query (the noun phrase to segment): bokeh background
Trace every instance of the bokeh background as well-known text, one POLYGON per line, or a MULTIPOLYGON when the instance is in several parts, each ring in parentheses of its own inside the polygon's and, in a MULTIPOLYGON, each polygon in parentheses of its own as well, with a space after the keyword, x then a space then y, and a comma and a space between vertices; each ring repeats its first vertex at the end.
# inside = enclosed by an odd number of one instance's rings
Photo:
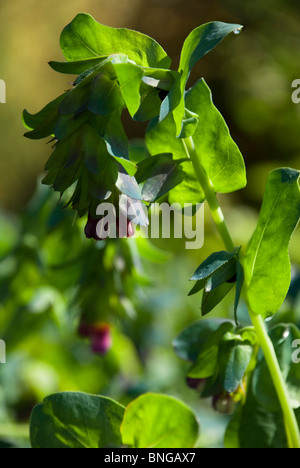
MULTIPOLYGON (((86 344, 75 335, 78 312, 72 304, 73 288, 63 289, 59 279, 41 275, 35 253, 47 258, 55 252, 60 238, 48 233, 45 221, 56 208, 57 199, 40 190, 29 206, 50 151, 45 143, 24 139, 21 115, 23 108, 35 113, 69 86, 68 77, 52 71, 46 62, 63 59, 59 47, 59 37, 63 28, 78 12, 87 12, 100 22, 111 26, 133 28, 154 37, 165 49, 173 60, 173 68, 177 67, 182 43, 191 30, 204 22, 215 20, 244 24, 242 35, 230 37, 196 66, 190 78, 191 83, 203 75, 212 89, 215 103, 226 118, 234 138, 242 150, 248 170, 248 185, 246 189, 224 199, 225 209, 236 243, 246 244, 254 227, 268 172, 279 165, 300 168, 300 106, 291 102, 292 82, 300 76, 300 3, 296 0, 209 1, 199 0, 76 0, 69 1, 15 0, 0 3, 0 79, 5 80, 7 88, 7 104, 0 104, 0 279, 0 337, 7 340, 8 364, 0 366, 0 437, 23 446, 28 446, 28 419, 32 407, 49 393, 61 390, 81 390, 96 393, 104 393, 126 402, 144 390, 165 391, 183 398, 199 412, 203 428, 200 446, 220 446, 227 418, 214 414, 209 404, 200 404, 195 394, 184 386, 185 365, 179 362, 172 351, 171 341, 183 327, 199 317, 199 301, 185 298, 189 288, 187 280, 204 257, 221 246, 207 215, 205 245, 197 255, 185 251, 181 241, 157 242, 158 247, 171 255, 158 268, 150 262, 144 267, 152 281, 143 304, 138 306, 141 315, 138 319, 130 318, 130 311, 113 325, 115 336, 113 349, 105 359, 92 356, 86 344), (15 253, 14 248, 21 243, 26 252, 15 253), (43 288, 39 296, 35 297, 35 290, 43 288)), ((291 245, 292 261, 300 264, 300 236, 298 230, 291 245)), ((136 126, 129 127, 129 137, 142 137, 143 129, 136 126)), ((231 315, 230 299, 214 315, 231 315)), ((298 320, 300 313, 294 303, 292 318, 298 320)), ((73 213, 65 215, 64 221, 72 225, 73 213)), ((291 313, 291 306, 287 303, 281 313, 291 313)), ((62 247, 61 260, 67 254, 62 247)), ((162 261, 163 254, 157 254, 158 261, 162 261)), ((74 289, 78 279, 75 274, 74 289)), ((71 273, 68 285, 72 284, 71 273)))

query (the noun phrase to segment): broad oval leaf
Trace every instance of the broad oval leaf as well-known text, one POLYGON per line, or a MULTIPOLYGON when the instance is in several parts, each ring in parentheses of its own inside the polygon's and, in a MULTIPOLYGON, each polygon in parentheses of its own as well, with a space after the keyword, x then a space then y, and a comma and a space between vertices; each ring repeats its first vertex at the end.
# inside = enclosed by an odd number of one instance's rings
POLYGON ((248 246, 243 262, 247 292, 247 297, 250 307, 254 313, 260 314, 265 318, 273 315, 279 310, 288 292, 291 280, 291 268, 288 250, 290 239, 299 221, 300 215, 300 204, 299 171, 286 168, 282 168, 271 172, 268 178, 266 190, 256 230, 248 246))
POLYGON ((146 67, 169 68, 171 61, 161 46, 152 38, 139 32, 123 28, 114 28, 103 25, 97 22, 90 14, 79 13, 70 24, 66 26, 62 33, 60 41, 62 51, 67 61, 83 60, 83 59, 115 54, 123 53, 138 64, 146 67))
POLYGON ((121 428, 123 443, 132 447, 137 448, 193 448, 197 441, 199 433, 199 424, 196 416, 190 408, 180 401, 174 398, 164 395, 148 393, 142 396, 131 403, 126 409, 123 422, 121 428))
POLYGON ((238 147, 232 138, 226 123, 223 117, 215 106, 212 100, 212 93, 205 81, 201 79, 186 93, 186 107, 198 116, 198 125, 193 135, 193 139, 198 156, 212 183, 216 192, 221 193, 229 193, 244 188, 247 183, 245 165, 243 157, 238 147))
POLYGON ((66 392, 55 394, 46 398, 43 403, 35 407, 32 414, 30 424, 30 433, 31 443, 33 448, 108 448, 122 446, 120 429, 125 409, 124 407, 109 398, 79 393, 66 392))

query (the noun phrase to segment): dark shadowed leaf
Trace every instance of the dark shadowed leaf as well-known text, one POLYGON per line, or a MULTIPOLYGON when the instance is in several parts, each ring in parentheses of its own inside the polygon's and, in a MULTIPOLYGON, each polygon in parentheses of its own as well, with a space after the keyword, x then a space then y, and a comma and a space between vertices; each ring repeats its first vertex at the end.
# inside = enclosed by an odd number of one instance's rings
POLYGON ((202 320, 193 324, 189 326, 173 341, 173 345, 176 355, 180 358, 187 361, 195 361, 201 350, 211 334, 218 329, 220 325, 220 321, 216 319, 210 319, 206 320, 202 320))
POLYGON ((42 404, 35 407, 31 416, 30 429, 31 443, 33 448, 109 448, 121 446, 122 442, 121 440, 120 427, 124 414, 125 408, 109 398, 79 393, 71 393, 60 393, 47 397, 42 404))
POLYGON ((208 336, 205 343, 201 349, 199 354, 194 364, 190 370, 187 376, 194 378, 208 378, 214 375, 218 362, 218 353, 219 347, 224 335, 228 332, 233 331, 234 325, 230 322, 224 322, 214 331, 208 336))
POLYGON ((229 333, 224 336, 219 349, 218 360, 220 371, 221 384, 226 392, 231 393, 237 390, 246 372, 251 360, 253 349, 250 342, 235 338, 229 333))

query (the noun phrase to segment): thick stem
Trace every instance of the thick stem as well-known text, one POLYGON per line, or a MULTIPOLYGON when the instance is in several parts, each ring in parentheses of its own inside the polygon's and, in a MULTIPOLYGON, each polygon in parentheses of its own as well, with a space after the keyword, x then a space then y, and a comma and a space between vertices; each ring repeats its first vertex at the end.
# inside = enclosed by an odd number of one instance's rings
MULTIPOLYGON (((268 335, 263 318, 259 315, 255 314, 249 310, 251 319, 256 331, 260 345, 262 349, 273 381, 281 406, 284 418, 288 444, 292 448, 300 448, 300 437, 298 424, 295 415, 294 411, 291 407, 286 384, 282 375, 273 344, 268 335)), ((201 163, 200 159, 196 151, 192 137, 182 141, 185 148, 186 152, 192 163, 208 204, 211 210, 213 218, 219 233, 228 251, 234 251, 234 244, 226 224, 223 213, 217 199, 213 185, 201 163)))

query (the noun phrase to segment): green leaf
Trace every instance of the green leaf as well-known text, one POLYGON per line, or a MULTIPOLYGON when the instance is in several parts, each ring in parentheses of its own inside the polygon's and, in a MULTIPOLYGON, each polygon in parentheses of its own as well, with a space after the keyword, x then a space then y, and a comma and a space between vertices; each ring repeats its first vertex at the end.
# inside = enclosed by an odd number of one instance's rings
POLYGON ((193 135, 194 144, 201 162, 214 186, 214 190, 219 193, 229 193, 242 188, 246 186, 246 174, 244 161, 239 149, 230 134, 229 130, 223 117, 213 104, 211 91, 203 79, 197 82, 186 94, 186 107, 198 116, 198 125, 193 135))
POLYGON ((212 254, 200 265, 191 279, 192 280, 196 280, 197 282, 188 295, 191 296, 197 293, 204 288, 204 291, 202 299, 202 314, 205 315, 209 313, 229 292, 234 286, 232 279, 235 279, 237 267, 237 252, 220 251, 212 254))
POLYGON ((95 128, 89 125, 85 125, 82 130, 83 138, 83 146, 84 160, 86 168, 93 174, 98 174, 106 166, 107 160, 110 157, 107 151, 106 145, 104 141, 98 134, 95 128))
POLYGON ((253 349, 250 342, 244 341, 240 339, 235 339, 229 334, 225 335, 220 345, 219 349, 218 360, 220 371, 220 377, 223 388, 226 392, 231 393, 237 390, 246 372, 251 360, 253 349))
POLYGON ((52 115, 57 116, 58 107, 63 98, 65 97, 66 93, 65 93, 60 96, 46 105, 42 110, 35 114, 31 114, 26 110, 23 111, 23 122, 26 128, 30 130, 35 129, 45 122, 47 120, 51 119, 52 115))
POLYGON ((163 90, 169 91, 176 80, 180 76, 178 72, 173 70, 157 68, 158 69, 144 67, 143 69, 144 73, 143 82, 149 86, 163 90))
POLYGON ((90 88, 94 75, 95 74, 91 74, 88 76, 78 84, 68 91, 59 106, 59 114, 78 114, 82 112, 87 109, 89 101, 91 89, 90 88))
POLYGON ((126 105, 129 112, 132 117, 135 115, 139 108, 141 99, 140 94, 140 88, 141 82, 143 75, 143 69, 135 64, 129 63, 114 63, 113 61, 114 68, 116 72, 120 87, 121 93, 126 105))
POLYGON ((137 165, 129 160, 129 146, 127 137, 125 133, 121 119, 121 114, 119 109, 112 113, 107 123, 104 139, 106 143, 107 149, 109 153, 126 171, 130 176, 134 176, 137 170, 137 165))
POLYGON ((194 274, 191 279, 193 281, 197 281, 208 278, 214 273, 221 269, 225 269, 223 268, 236 257, 236 252, 219 251, 221 252, 216 252, 210 255, 198 268, 194 274))
POLYGON ((240 302, 241 294, 244 282, 244 270, 242 265, 238 259, 237 265, 236 276, 236 293, 234 307, 234 314, 236 323, 238 326, 238 317, 237 315, 239 303, 240 302))
POLYGON ((201 309, 202 315, 206 315, 212 311, 226 296, 229 292, 233 289, 234 285, 233 283, 223 283, 215 289, 214 289, 210 291, 205 291, 204 289, 202 300, 201 309))
POLYGON ((118 180, 117 178, 116 186, 122 193, 133 199, 138 200, 142 200, 142 194, 138 184, 135 178, 130 176, 126 173, 121 171, 119 171, 118 180))
POLYGON ((140 122, 145 122, 157 117, 159 114, 161 104, 161 100, 159 96, 159 92, 155 88, 151 88, 142 82, 140 89, 140 106, 138 110, 134 116, 134 120, 140 122))
POLYGON ((224 322, 218 327, 219 328, 210 335, 202 348, 194 364, 190 370, 188 374, 189 377, 202 379, 203 378, 208 378, 214 375, 218 364, 218 353, 219 347, 224 335, 228 332, 232 331, 235 328, 231 322, 224 322))
POLYGON ((79 60, 67 62, 62 62, 50 61, 49 64, 52 69, 60 73, 67 74, 71 74, 78 75, 90 69, 104 61, 108 56, 101 56, 103 57, 89 58, 83 60, 79 60))
POLYGON ((82 153, 80 146, 80 137, 76 134, 62 141, 57 143, 53 152, 46 164, 45 169, 49 171, 54 171, 64 167, 68 167, 75 163, 82 153))
POLYGON ((123 422, 121 428, 123 443, 131 447, 138 448, 193 448, 197 441, 199 433, 199 424, 195 415, 192 410, 179 400, 168 396, 156 394, 146 394, 133 401, 126 409, 123 422))
POLYGON ((224 283, 229 282, 235 282, 235 280, 237 265, 236 259, 237 258, 233 257, 226 263, 221 267, 214 271, 211 276, 207 280, 205 287, 205 292, 209 292, 214 290, 224 283))
POLYGON ((240 444, 240 448, 287 448, 287 442, 285 432, 283 417, 281 411, 275 412, 271 412, 260 406, 250 390, 249 390, 246 403, 241 412, 240 426, 238 432, 240 444))
POLYGON ((42 404, 35 407, 32 414, 30 424, 30 431, 31 443, 33 448, 106 448, 117 447, 122 444, 120 431, 120 427, 124 413, 125 408, 114 401, 106 397, 94 396, 82 393, 60 393, 47 397, 42 404))
MULTIPOLYGON (((176 130, 173 116, 170 114, 165 120, 159 123, 158 118, 152 120, 147 130, 146 137, 146 144, 151 155, 153 156, 162 153, 172 153, 174 161, 188 158, 181 139, 176 138, 176 130)), ((181 165, 184 173, 184 181, 176 187, 170 192, 169 201, 171 203, 180 203, 182 206, 186 203, 190 203, 194 205, 203 201, 205 198, 204 194, 200 186, 191 162, 189 160, 181 165)))
POLYGON ((83 114, 77 115, 73 114, 69 114, 61 115, 58 119, 55 125, 54 130, 54 135, 57 140, 62 140, 67 138, 76 132, 80 131, 81 128, 87 120, 88 116, 84 112, 83 114))
POLYGON ((242 406, 239 406, 235 412, 228 426, 227 427, 224 438, 224 445, 226 449, 240 449, 239 433, 241 416, 242 406))
POLYGON ((123 108, 124 104, 119 85, 116 79, 112 79, 106 74, 108 73, 100 72, 94 79, 91 88, 89 100, 88 105, 89 110, 95 114, 103 116, 110 114, 114 111, 119 108, 123 108))
POLYGON ((142 191, 143 199, 148 202, 154 202, 166 194, 176 186, 183 180, 183 175, 175 161, 168 157, 160 155, 159 162, 156 158, 156 163, 151 172, 148 176, 142 191))
POLYGON ((216 319, 210 319, 206 320, 202 320, 192 324, 185 329, 180 334, 173 342, 173 345, 176 355, 180 358, 187 361, 195 361, 201 350, 207 341, 210 335, 218 329, 220 325, 220 321, 216 319))
POLYGON ((180 134, 182 130, 182 123, 184 116, 185 109, 184 96, 184 92, 190 73, 196 62, 218 45, 227 35, 235 31, 240 31, 243 26, 236 24, 230 24, 219 22, 212 22, 200 26, 191 32, 185 41, 181 53, 179 69, 178 71, 181 75, 180 84, 180 91, 176 90, 171 98, 171 102, 170 107, 174 109, 174 117, 176 125, 176 135, 180 134), (177 105, 179 95, 180 99, 177 105))
MULTIPOLYGON (((299 385, 300 379, 300 368, 299 364, 293 363, 292 357, 293 349, 293 342, 300 339, 300 332, 295 325, 278 325, 269 332, 284 379, 285 379, 291 406, 294 408, 300 408, 300 389, 299 385)), ((268 411, 280 411, 280 405, 275 388, 266 363, 265 359, 261 356, 253 375, 253 393, 258 402, 262 406, 268 411)))
POLYGON ((268 178, 266 190, 256 230, 247 248, 243 263, 245 275, 245 282, 247 289, 247 298, 251 309, 255 314, 260 314, 265 318, 274 314, 278 311, 286 296, 291 282, 291 269, 288 248, 291 236, 299 222, 300 210, 299 171, 283 168, 271 172, 268 178))
POLYGON ((160 45, 153 39, 141 33, 127 29, 112 28, 101 24, 95 21, 93 17, 87 14, 81 13, 74 18, 74 19, 62 32, 60 43, 63 54, 68 61, 73 61, 102 56, 122 53, 128 55, 128 57, 139 65, 147 67, 169 68, 171 61, 160 45))

